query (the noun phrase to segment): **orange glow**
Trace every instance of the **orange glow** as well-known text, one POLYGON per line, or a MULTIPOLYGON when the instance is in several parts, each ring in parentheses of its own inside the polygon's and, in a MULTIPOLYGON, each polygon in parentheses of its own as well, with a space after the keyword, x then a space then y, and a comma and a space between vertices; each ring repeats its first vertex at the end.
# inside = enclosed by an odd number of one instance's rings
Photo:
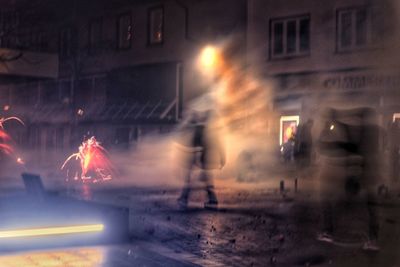
POLYGON ((42 228, 30 229, 10 230, 4 231, 0 231, 0 238, 14 238, 23 237, 42 236, 55 235, 74 234, 79 233, 96 232, 100 232, 104 230, 104 225, 100 224, 92 224, 90 225, 82 225, 72 226, 56 227, 42 228))
POLYGON ((42 252, 30 252, 18 254, 10 255, 0 256, 0 266, 14 267, 29 266, 50 266, 55 267, 76 266, 95 267, 102 266, 104 259, 104 253, 103 249, 97 248, 80 248, 76 249, 54 250, 42 252))
POLYGON ((22 158, 18 157, 17 159, 17 163, 21 164, 25 164, 24 160, 22 158))
POLYGON ((84 167, 83 167, 86 172, 87 170, 89 165, 92 159, 92 154, 90 150, 85 156, 84 161, 84 167))
POLYGON ((299 124, 300 118, 297 114, 292 116, 281 116, 280 121, 280 137, 279 141, 281 145, 289 140, 296 132, 298 124, 299 124))
MULTIPOLYGON (((78 152, 71 155, 66 159, 61 168, 62 170, 65 168, 69 174, 71 169, 66 165, 73 164, 72 158, 76 160, 75 163, 79 161, 80 169, 80 178, 82 181, 86 181, 90 180, 94 183, 99 181, 103 181, 112 179, 114 169, 109 159, 106 151, 95 138, 93 135, 92 137, 82 143, 79 147, 78 152)), ((79 176, 76 171, 75 177, 79 176)), ((67 177, 67 179, 73 177, 67 177)))
POLYGON ((211 46, 206 46, 201 53, 200 58, 200 60, 201 66, 207 68, 207 69, 215 67, 217 63, 218 59, 218 53, 216 48, 211 46))
POLYGON ((287 139, 290 139, 293 135, 293 128, 292 127, 288 127, 286 130, 286 131, 285 135, 287 139))

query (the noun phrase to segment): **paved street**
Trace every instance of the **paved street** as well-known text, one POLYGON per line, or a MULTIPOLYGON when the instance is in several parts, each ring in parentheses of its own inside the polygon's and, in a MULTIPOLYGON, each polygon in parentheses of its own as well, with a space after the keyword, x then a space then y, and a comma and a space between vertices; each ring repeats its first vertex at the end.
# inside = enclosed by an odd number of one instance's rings
POLYGON ((194 192, 189 210, 179 210, 176 204, 176 200, 179 191, 175 189, 147 189, 135 188, 113 191, 101 191, 94 194, 92 198, 121 205, 130 205, 130 224, 133 242, 140 240, 156 245, 159 249, 163 248, 176 258, 204 266, 398 266, 399 260, 396 249, 400 244, 400 218, 396 201, 390 201, 379 207, 381 228, 380 243, 382 250, 378 253, 367 253, 361 250, 362 241, 367 233, 367 215, 364 206, 350 207, 342 212, 338 221, 338 234, 341 238, 350 236, 355 238, 341 246, 326 245, 314 240, 320 228, 320 211, 317 203, 311 193, 300 192, 296 194, 290 192, 284 198, 273 188, 264 188, 258 189, 237 189, 221 188, 217 191, 222 205, 218 211, 203 210, 202 206, 203 194, 194 192))
MULTIPOLYGON (((0 256, 0 266, 108 266, 112 267, 127 266, 345 266, 383 266, 396 267, 400 261, 397 250, 400 244, 400 213, 394 197, 379 207, 381 228, 380 242, 381 251, 377 253, 367 253, 361 250, 361 241, 352 241, 340 246, 319 243, 315 239, 320 227, 320 211, 314 193, 303 190, 296 194, 290 191, 283 197, 278 191, 278 183, 268 184, 255 184, 248 186, 237 186, 232 188, 217 186, 217 191, 221 204, 219 210, 203 210, 204 192, 196 191, 192 194, 190 206, 187 210, 180 210, 176 203, 180 188, 130 187, 107 189, 103 187, 82 187, 69 194, 79 198, 85 198, 93 201, 128 207, 130 211, 130 225, 131 241, 127 244, 111 245, 99 247, 72 248, 44 251, 24 252, 0 256)), ((355 236, 361 240, 367 231, 366 225, 367 217, 364 207, 350 207, 340 215, 338 223, 339 236, 355 236)))

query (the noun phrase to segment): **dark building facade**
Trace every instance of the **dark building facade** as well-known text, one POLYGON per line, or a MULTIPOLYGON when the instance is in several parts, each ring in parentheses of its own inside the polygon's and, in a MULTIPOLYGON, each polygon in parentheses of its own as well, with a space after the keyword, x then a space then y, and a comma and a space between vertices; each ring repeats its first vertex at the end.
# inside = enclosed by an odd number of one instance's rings
POLYGON ((325 107, 348 108, 358 106, 367 106, 375 108, 378 112, 380 124, 385 128, 400 112, 399 100, 399 63, 398 43, 399 33, 398 22, 399 6, 396 1, 351 0, 317 1, 312 0, 290 1, 248 0, 247 58, 250 71, 257 72, 263 77, 275 81, 274 109, 279 116, 274 125, 274 131, 279 133, 279 139, 282 143, 286 123, 299 123, 312 119, 317 119, 325 107))
POLYGON ((197 75, 193 67, 197 54, 202 47, 223 37, 239 33, 245 47, 246 1, 221 0, 217 1, 177 0, 145 1, 141 0, 83 1, 17 0, 5 2, 1 10, 1 26, 0 47, 8 58, 4 60, 6 66, 0 77, 0 105, 3 116, 18 116, 26 122, 26 127, 13 129, 13 135, 22 146, 38 152, 45 153, 76 147, 86 135, 96 135, 106 147, 128 148, 134 146, 143 134, 169 131, 179 120, 186 102, 202 93, 202 87, 194 81, 197 75))

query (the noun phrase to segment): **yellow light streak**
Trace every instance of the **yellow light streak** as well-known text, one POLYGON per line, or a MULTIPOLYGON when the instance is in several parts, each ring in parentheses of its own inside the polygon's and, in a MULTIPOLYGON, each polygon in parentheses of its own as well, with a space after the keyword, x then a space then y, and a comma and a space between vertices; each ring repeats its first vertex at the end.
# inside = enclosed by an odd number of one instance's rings
POLYGON ((80 225, 72 226, 54 227, 42 228, 30 229, 10 230, 4 231, 0 231, 0 238, 12 238, 25 237, 42 236, 55 235, 74 234, 78 233, 97 232, 103 231, 105 225, 101 224, 92 224, 88 225, 80 225))

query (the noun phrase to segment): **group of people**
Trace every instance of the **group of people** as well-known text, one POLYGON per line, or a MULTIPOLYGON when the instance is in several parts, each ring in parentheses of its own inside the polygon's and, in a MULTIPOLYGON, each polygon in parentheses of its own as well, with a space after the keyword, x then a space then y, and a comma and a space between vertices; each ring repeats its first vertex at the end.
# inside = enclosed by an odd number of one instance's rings
MULTIPOLYGON (((316 150, 319 155, 319 160, 323 229, 316 239, 326 242, 335 242, 335 223, 339 208, 346 202, 362 203, 368 212, 368 236, 363 246, 365 250, 380 250, 377 243, 379 229, 378 216, 376 206, 376 188, 380 173, 378 161, 379 149, 379 128, 376 122, 376 115, 374 110, 369 108, 357 108, 359 109, 345 110, 329 109, 325 114, 325 121, 319 136, 314 143, 316 150)), ((185 160, 184 176, 185 183, 177 203, 182 207, 187 208, 189 196, 192 190, 192 181, 196 166, 200 171, 200 180, 204 182, 208 198, 205 204, 205 208, 217 208, 218 202, 212 179, 212 174, 214 170, 222 168, 225 164, 225 156, 223 147, 218 137, 214 135, 210 122, 213 116, 213 112, 209 110, 204 112, 192 112, 182 130, 191 132, 185 146, 189 151, 185 160)), ((299 126, 296 135, 292 138, 293 154, 299 169, 310 167, 313 156, 312 119, 299 126)))

